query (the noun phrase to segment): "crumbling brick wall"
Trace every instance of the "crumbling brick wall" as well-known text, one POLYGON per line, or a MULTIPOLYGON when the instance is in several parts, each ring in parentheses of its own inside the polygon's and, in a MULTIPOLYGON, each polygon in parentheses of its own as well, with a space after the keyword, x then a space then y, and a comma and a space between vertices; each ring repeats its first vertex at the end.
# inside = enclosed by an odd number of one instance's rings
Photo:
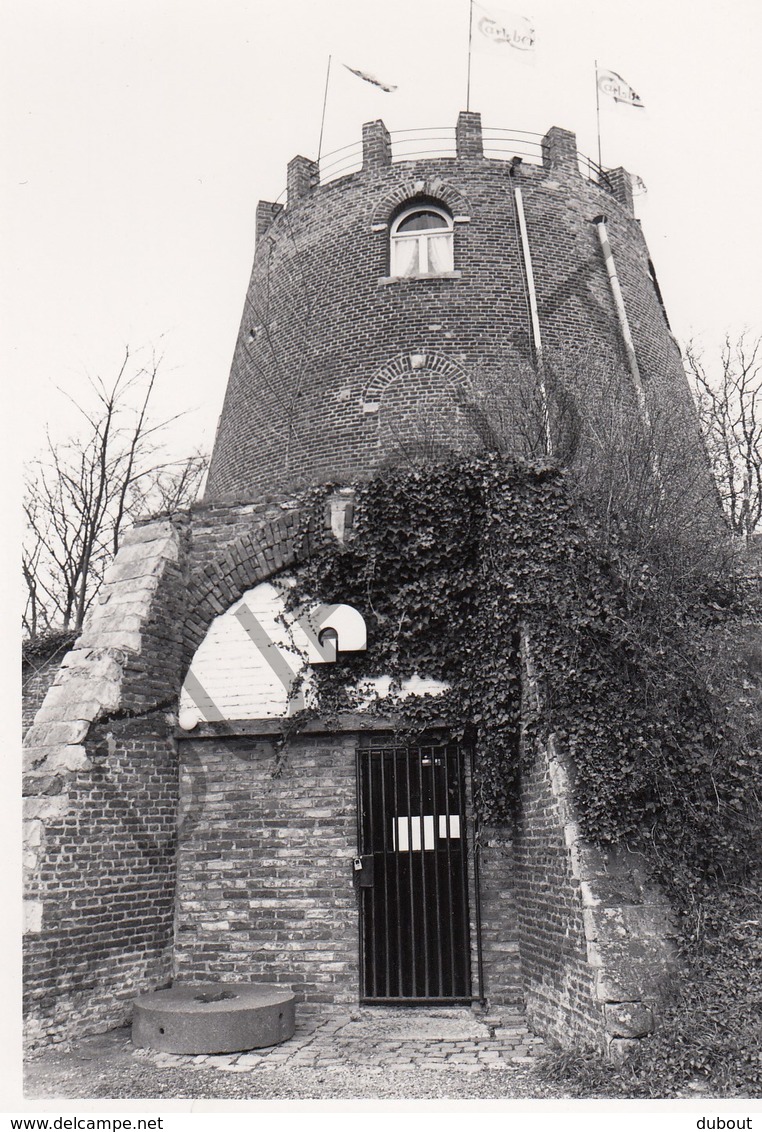
POLYGON ((76 633, 58 633, 34 642, 26 642, 22 649, 22 733, 26 733, 42 703, 60 668, 63 658, 74 642, 76 633))
MULTIPOLYGON (((30 1040, 59 1039, 124 1023, 133 995, 165 984, 172 978, 274 978, 290 982, 310 1008, 356 1001, 359 991, 357 898, 351 879, 351 858, 356 852, 355 737, 350 733, 295 738, 283 759, 269 739, 174 738, 177 698, 187 664, 212 619, 251 586, 295 562, 296 510, 278 505, 273 513, 219 505, 198 517, 205 550, 190 567, 185 522, 160 519, 140 526, 128 536, 81 637, 67 656, 28 734, 25 759, 26 1005, 30 1040), (178 904, 175 934, 176 822, 179 799, 178 744, 182 751, 184 812, 180 826, 178 904)), ((508 828, 482 829, 480 855, 485 995, 494 1006, 517 1001, 520 957, 529 1016, 539 1030, 567 1045, 590 1040, 620 1057, 652 1026, 659 979, 669 966, 669 910, 636 857, 597 854, 579 835, 566 765, 551 743, 523 779, 515 842, 508 828)))
POLYGON ((521 966, 528 1017, 537 1030, 566 1048, 592 1045, 617 1060, 627 1055, 654 1027, 662 983, 673 968, 674 927, 668 902, 658 886, 650 881, 641 855, 621 850, 599 851, 582 837, 576 817, 568 763, 552 742, 539 750, 523 776, 517 820, 517 897, 519 909, 521 966))
POLYGON ((95 1032, 123 1022, 129 1017, 129 1000, 138 991, 168 982, 171 972, 177 772, 173 735, 174 714, 181 677, 184 530, 169 520, 160 520, 132 530, 108 572, 104 587, 78 641, 63 662, 28 734, 24 759, 25 1003, 28 1040, 61 1039, 76 1031, 95 1032))

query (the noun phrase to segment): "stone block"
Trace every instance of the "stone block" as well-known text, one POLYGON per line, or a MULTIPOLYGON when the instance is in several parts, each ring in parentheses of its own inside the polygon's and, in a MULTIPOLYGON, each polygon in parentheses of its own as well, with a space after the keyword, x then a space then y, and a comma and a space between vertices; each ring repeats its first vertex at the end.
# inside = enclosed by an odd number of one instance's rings
POLYGON ((582 880, 593 880, 606 871, 607 865, 607 856, 600 850, 581 839, 577 839, 569 846, 572 875, 576 878, 582 880))
POLYGON ((626 906, 622 910, 624 923, 628 932, 632 935, 644 940, 662 940, 674 937, 675 931, 671 909, 668 904, 626 906))
POLYGON ((601 970, 600 985, 601 992, 609 986, 613 992, 616 987, 622 991, 635 992, 633 998, 649 989, 649 994, 654 992, 670 969, 672 956, 670 947, 665 941, 656 939, 646 940, 628 938, 623 940, 604 939, 587 941, 588 964, 601 970))
POLYGON ((580 881, 580 894, 583 907, 592 907, 600 905, 601 901, 592 885, 587 881, 580 881))
POLYGON ((100 594, 98 601, 98 613, 88 620, 85 627, 89 628, 91 622, 97 615, 98 623, 117 608, 133 614, 144 619, 151 609, 154 598, 153 592, 139 590, 135 592, 128 587, 114 587, 108 591, 100 594), (108 609, 103 608, 108 605, 108 609))
POLYGON ((64 772, 73 773, 85 769, 89 769, 92 765, 83 746, 79 745, 61 746, 51 751, 39 768, 41 772, 54 775, 64 772))
POLYGON ((38 819, 46 825, 51 822, 61 819, 69 809, 69 796, 64 794, 53 796, 35 796, 24 798, 23 803, 23 817, 28 820, 38 819))
POLYGON ((43 907, 42 902, 35 900, 23 900, 23 934, 36 934, 40 932, 42 927, 42 919, 43 907))
POLYGON ((42 822, 37 819, 28 819, 22 823, 22 841, 25 848, 37 848, 41 844, 43 832, 43 827, 42 822))
POLYGON ((620 1064, 626 1061, 640 1046, 640 1042, 638 1039, 618 1038, 612 1038, 608 1044, 607 1051, 609 1060, 615 1063, 620 1064))
POLYGON ((57 773, 47 773, 44 766, 40 769, 35 768, 33 772, 24 775, 22 779, 22 797, 26 798, 30 797, 47 796, 52 797, 63 793, 65 786, 65 776, 57 773))
POLYGON ((94 659, 90 662, 62 672, 60 684, 54 684, 46 696, 41 710, 49 711, 55 707, 75 701, 90 701, 94 700, 108 703, 119 690, 122 674, 120 665, 108 656, 94 659))
POLYGON ((619 1002, 639 999, 647 990, 643 983, 643 976, 651 970, 640 966, 634 966, 627 970, 619 970, 615 979, 609 970, 599 968, 596 973, 595 987, 597 1000, 602 1003, 619 1002))
POLYGON ((66 684, 78 678, 87 681, 96 677, 116 681, 121 680, 122 660, 119 650, 98 649, 97 647, 78 647, 70 652, 62 665, 57 685, 66 684))
POLYGON ((120 697, 111 695, 105 704, 100 700, 92 699, 63 697, 59 700, 48 703, 47 698, 35 719, 35 725, 49 722, 78 721, 83 720, 91 722, 105 710, 118 707, 120 697))
POLYGON ((640 1038, 653 1031, 654 1025, 653 1014, 649 1007, 640 1002, 623 1002, 619 1003, 606 1003, 604 1007, 605 1022, 607 1033, 616 1038, 640 1038))
POLYGON ((568 821, 564 823, 563 830, 565 844, 568 850, 572 845, 580 840, 580 828, 578 822, 574 821, 568 821))
MULTIPOLYGON (((116 630, 127 630, 133 632, 139 632, 142 628, 148 613, 134 602, 122 602, 118 599, 110 604, 104 615, 94 620, 84 632, 81 640, 83 644, 98 641, 100 633, 105 628, 112 632, 116 630)), ((146 605, 151 605, 147 601, 146 605)))
POLYGON ((46 722, 34 724, 29 730, 25 738, 25 745, 29 748, 55 747, 63 745, 75 745, 84 740, 89 728, 89 721, 76 719, 62 722, 46 722))
POLYGON ((161 539, 177 541, 177 537, 170 522, 166 520, 158 520, 134 526, 125 534, 122 544, 122 548, 139 544, 149 543, 161 539))
POLYGON ((598 906, 585 908, 583 912, 583 918, 586 940, 591 941, 627 940, 630 934, 625 921, 624 910, 620 907, 606 907, 598 906))
POLYGON ((156 580, 164 568, 164 559, 153 556, 139 556, 133 561, 121 561, 118 555, 107 571, 104 580, 104 584, 110 587, 125 582, 134 582, 142 580, 144 585, 156 580))
POLYGON ((97 644, 108 647, 121 649, 136 654, 140 654, 142 647, 142 632, 125 629, 112 629, 106 621, 102 624, 93 625, 83 635, 82 640, 83 644, 97 644))
POLYGON ((566 767, 558 757, 549 757, 548 763, 552 792, 558 797, 560 796, 571 797, 571 782, 569 773, 566 767))
POLYGON ((130 540, 125 540, 119 552, 119 557, 123 552, 138 556, 142 554, 145 558, 162 559, 166 561, 176 561, 179 556, 179 541, 176 533, 171 532, 167 534, 158 534, 156 538, 140 543, 134 543, 130 540))
POLYGON ((616 907, 627 906, 639 903, 642 898, 642 891, 631 875, 610 873, 605 873, 597 876, 591 877, 589 881, 582 882, 583 891, 587 887, 592 897, 590 904, 600 905, 604 907, 616 907))

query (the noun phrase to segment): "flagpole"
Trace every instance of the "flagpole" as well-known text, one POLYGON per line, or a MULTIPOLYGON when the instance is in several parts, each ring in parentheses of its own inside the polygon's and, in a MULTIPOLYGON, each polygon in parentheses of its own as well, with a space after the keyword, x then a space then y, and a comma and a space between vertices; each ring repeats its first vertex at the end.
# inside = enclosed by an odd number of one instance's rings
POLYGON ((320 132, 317 159, 318 164, 321 158, 323 137, 329 82, 332 56, 329 53, 325 84, 324 97, 322 112, 320 132))
POLYGON ((595 63, 596 106, 597 132, 598 154, 598 166, 602 171, 601 141, 600 118, 599 82, 598 75, 598 64, 596 58, 595 63))
POLYGON ((473 11, 473 0, 470 0, 469 9, 469 29, 468 52, 467 85, 467 90, 466 111, 470 111, 471 65, 472 43, 473 11))

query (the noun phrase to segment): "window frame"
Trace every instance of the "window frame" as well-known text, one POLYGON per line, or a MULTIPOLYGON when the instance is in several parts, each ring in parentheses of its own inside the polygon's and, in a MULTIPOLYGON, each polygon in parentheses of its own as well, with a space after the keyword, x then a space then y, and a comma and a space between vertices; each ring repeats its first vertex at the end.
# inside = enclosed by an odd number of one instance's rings
POLYGON ((424 200, 417 200, 402 208, 394 218, 389 231, 389 270, 391 278, 429 278, 444 277, 454 274, 454 216, 440 204, 424 200), (408 233, 398 233, 401 224, 416 214, 425 212, 434 213, 442 218, 444 225, 440 228, 430 228, 408 233), (430 270, 429 240, 433 238, 442 239, 447 238, 448 256, 448 264, 444 270, 434 271, 430 270), (399 248, 416 244, 417 270, 411 273, 403 274, 398 269, 399 248), (427 270, 420 270, 423 261, 427 270))

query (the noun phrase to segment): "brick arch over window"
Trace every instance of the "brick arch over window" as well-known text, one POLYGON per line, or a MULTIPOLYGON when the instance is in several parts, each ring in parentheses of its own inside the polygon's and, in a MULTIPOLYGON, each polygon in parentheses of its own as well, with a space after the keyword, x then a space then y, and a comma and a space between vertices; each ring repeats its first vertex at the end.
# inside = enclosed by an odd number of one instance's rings
POLYGON ((469 380, 464 370, 450 359, 442 355, 429 352, 425 353, 401 353, 388 362, 374 374, 363 390, 360 405, 361 411, 366 414, 377 414, 388 386, 399 379, 424 372, 436 374, 442 379, 442 383, 450 387, 455 400, 462 403, 469 399, 469 380))
POLYGON ((402 205, 414 199, 427 198, 442 202, 451 211, 455 223, 461 222, 470 218, 471 207, 467 198, 456 187, 436 177, 425 179, 409 179, 402 182, 390 193, 384 196, 377 204, 373 211, 371 222, 374 231, 385 230, 389 225, 393 216, 402 205))

